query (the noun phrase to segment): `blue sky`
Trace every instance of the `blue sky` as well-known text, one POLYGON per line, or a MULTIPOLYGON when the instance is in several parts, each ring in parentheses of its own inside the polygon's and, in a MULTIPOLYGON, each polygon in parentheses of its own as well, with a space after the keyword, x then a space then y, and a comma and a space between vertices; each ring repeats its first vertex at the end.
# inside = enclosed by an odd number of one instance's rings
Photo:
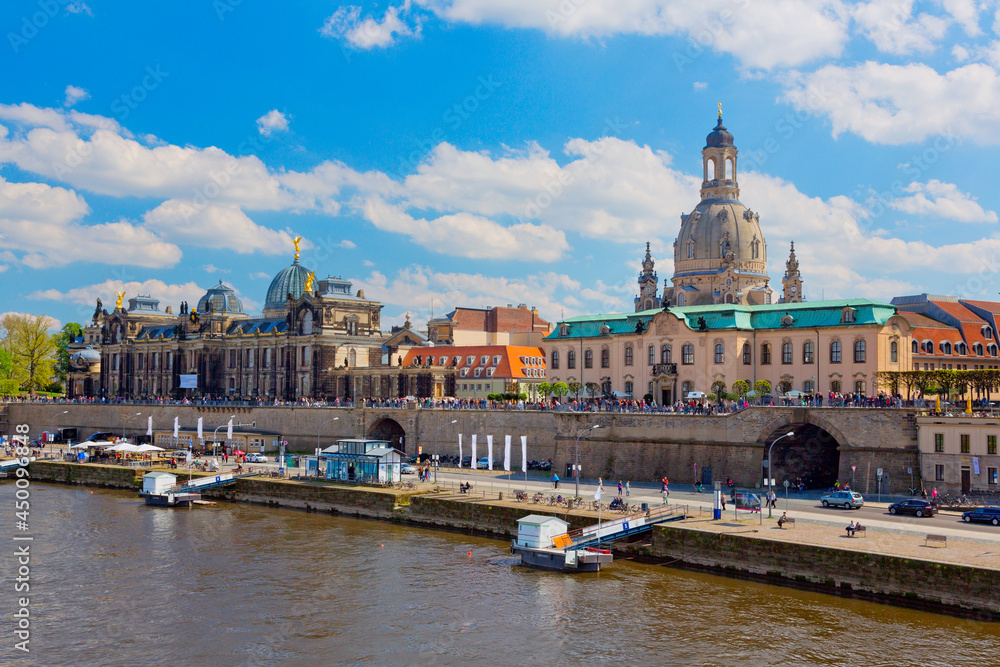
POLYGON ((717 0, 400 0, 365 4, 293 3, 292 7, 242 0, 189 3, 40 0, 2 4, 0 21, 0 311, 46 313, 61 322, 89 319, 96 296, 112 304, 114 290, 158 296, 164 306, 193 301, 220 279, 236 288, 250 310, 261 307, 270 277, 291 261, 291 236, 306 238, 301 261, 320 276, 341 275, 384 304, 387 323, 400 323, 408 310, 421 327, 432 310, 526 302, 551 320, 584 313, 630 310, 644 244, 650 240, 661 281, 672 273, 672 245, 681 217, 698 202, 702 149, 719 101, 740 153, 741 200, 761 216, 773 286, 779 289, 790 240, 795 240, 808 298, 889 297, 923 291, 994 300, 1000 288, 1000 250, 993 152, 1000 141, 1000 19, 996 3, 965 0, 860 2, 717 0))

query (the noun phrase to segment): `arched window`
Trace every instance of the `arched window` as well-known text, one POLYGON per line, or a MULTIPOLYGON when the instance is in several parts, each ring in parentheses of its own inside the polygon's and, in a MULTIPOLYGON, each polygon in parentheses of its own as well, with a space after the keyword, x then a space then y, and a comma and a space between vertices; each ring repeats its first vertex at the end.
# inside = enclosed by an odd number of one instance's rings
POLYGON ((682 398, 686 398, 688 394, 692 391, 693 386, 691 381, 686 381, 682 383, 681 390, 682 394, 682 398))
POLYGON ((814 389, 814 384, 812 380, 807 380, 803 382, 803 391, 806 393, 813 393, 814 389))
POLYGON ((788 365, 793 363, 793 347, 791 342, 782 342, 781 363, 784 365, 788 365))
POLYGON ((609 368, 609 349, 602 349, 601 354, 601 368, 609 368))
POLYGON ((724 345, 721 343, 717 343, 715 346, 715 355, 714 359, 716 364, 720 364, 724 363, 724 345))
POLYGON ((625 366, 633 366, 633 349, 631 345, 626 345, 624 352, 624 362, 625 366))
POLYGON ((666 364, 671 363, 672 355, 672 350, 670 345, 664 344, 661 348, 661 363, 666 364))
POLYGON ((551 362, 550 367, 553 369, 559 369, 559 353, 557 350, 553 350, 551 356, 551 362))
POLYGON ((687 246, 687 256, 690 260, 694 258, 694 252, 695 244, 693 240, 689 240, 687 246))
POLYGON ((708 181, 712 181, 717 179, 716 163, 713 158, 706 159, 705 180, 708 181))
MULTIPOLYGON (((686 305, 686 295, 682 290, 677 296, 677 306, 682 307, 686 305)), ((693 257, 693 249, 690 256, 693 257)))
POLYGON ((803 364, 814 364, 814 343, 811 341, 806 341, 803 345, 803 364))
POLYGON ((854 363, 866 363, 866 342, 863 340, 857 340, 854 344, 854 363))
POLYGON ((855 381, 854 389, 855 393, 862 394, 866 394, 865 387, 865 382, 866 381, 862 380, 855 381))
POLYGON ((840 341, 833 341, 830 345, 830 363, 841 363, 842 359, 842 346, 840 341))
POLYGON ((830 385, 831 387, 831 391, 837 393, 841 393, 841 382, 838 380, 832 380, 830 385))
POLYGON ((357 364, 357 354, 356 350, 352 348, 349 352, 348 358, 350 367, 355 367, 357 364))
POLYGON ((648 348, 648 365, 653 366, 656 362, 656 351, 654 346, 650 345, 648 348))
POLYGON ((919 343, 915 340, 913 340, 911 344, 911 351, 914 355, 919 353, 919 343))
POLYGON ((983 348, 982 344, 978 342, 974 344, 973 349, 975 355, 979 356, 983 356, 983 348))
POLYGON ((576 355, 575 350, 569 350, 567 354, 567 369, 576 369, 576 355))
POLYGON ((694 349, 692 344, 689 343, 682 346, 682 363, 685 365, 690 365, 694 364, 694 349))
POLYGON ((587 349, 584 354, 584 368, 593 368, 593 353, 591 349, 587 349))
POLYGON ((751 347, 749 343, 744 343, 742 350, 743 365, 751 365, 752 361, 752 352, 751 347))
POLYGON ((894 363, 898 362, 898 343, 894 341, 890 343, 890 362, 894 363))
POLYGON ((751 244, 752 254, 752 259, 759 259, 760 253, 760 241, 757 239, 755 237, 751 244))
POLYGON ((998 353, 1000 353, 1000 348, 996 344, 992 343, 988 346, 988 351, 991 356, 998 356, 998 353))
POLYGON ((769 343, 764 343, 761 345, 760 356, 760 361, 762 365, 771 365, 771 347, 769 343))
POLYGON ((625 392, 631 399, 633 392, 634 386, 632 381, 626 381, 624 387, 625 385, 625 392))

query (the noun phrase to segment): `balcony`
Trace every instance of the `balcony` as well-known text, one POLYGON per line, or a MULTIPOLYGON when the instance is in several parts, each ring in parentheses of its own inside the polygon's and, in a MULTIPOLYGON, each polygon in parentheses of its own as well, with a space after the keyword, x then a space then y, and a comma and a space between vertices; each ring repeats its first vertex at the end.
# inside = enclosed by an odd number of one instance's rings
POLYGON ((654 364, 652 373, 654 377, 662 375, 677 375, 677 365, 674 363, 668 363, 666 364, 654 364))

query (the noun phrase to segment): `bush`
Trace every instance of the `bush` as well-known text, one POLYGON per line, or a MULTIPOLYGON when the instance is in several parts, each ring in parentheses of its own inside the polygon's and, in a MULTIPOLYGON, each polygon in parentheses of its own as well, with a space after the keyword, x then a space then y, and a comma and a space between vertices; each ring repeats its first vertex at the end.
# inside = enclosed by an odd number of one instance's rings
POLYGON ((648 402, 646 403, 650 403, 652 402, 654 398, 653 394, 649 393, 646 393, 643 397, 644 401, 648 402))

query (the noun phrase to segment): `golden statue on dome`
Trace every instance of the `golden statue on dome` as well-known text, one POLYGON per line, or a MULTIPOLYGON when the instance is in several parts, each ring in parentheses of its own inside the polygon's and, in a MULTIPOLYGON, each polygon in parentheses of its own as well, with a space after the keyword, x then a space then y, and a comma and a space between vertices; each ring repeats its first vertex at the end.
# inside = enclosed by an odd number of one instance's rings
POLYGON ((116 298, 116 309, 121 309, 122 305, 126 292, 124 291, 115 291, 114 294, 116 298))
POLYGON ((718 113, 720 119, 722 116, 722 104, 720 101, 718 104, 718 113))
POLYGON ((295 248, 294 259, 297 260, 299 259, 300 248, 300 244, 302 240, 302 236, 298 236, 294 238, 293 237, 292 242, 295 248))
POLYGON ((305 282, 304 291, 305 293, 309 293, 313 292, 313 286, 315 275, 315 270, 307 274, 305 282))

